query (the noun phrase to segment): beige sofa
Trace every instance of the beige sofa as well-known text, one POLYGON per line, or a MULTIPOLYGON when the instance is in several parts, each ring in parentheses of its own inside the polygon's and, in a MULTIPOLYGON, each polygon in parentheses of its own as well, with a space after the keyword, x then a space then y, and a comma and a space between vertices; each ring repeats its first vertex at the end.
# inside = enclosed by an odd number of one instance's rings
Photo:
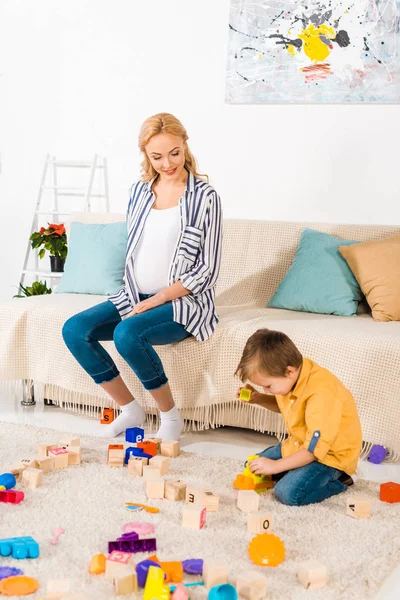
MULTIPOLYGON (((177 344, 158 348, 178 406, 182 411, 188 427, 205 428, 223 425, 236 426, 284 435, 284 427, 280 415, 238 402, 234 397, 238 382, 233 375, 247 338, 261 326, 283 331, 291 337, 303 353, 333 371, 355 395, 362 424, 365 454, 373 444, 382 444, 390 448, 392 459, 400 454, 400 322, 375 322, 368 312, 352 317, 314 314, 266 308, 266 304, 285 275, 293 259, 303 227, 308 226, 341 237, 360 241, 383 238, 400 230, 386 226, 331 225, 245 220, 225 220, 222 264, 217 291, 217 302, 220 324, 212 337, 204 343, 189 339, 177 344)), ((102 301, 105 297, 73 294, 53 294, 45 296, 11 300, 0 305, 0 382, 13 388, 23 379, 36 384, 37 393, 71 410, 97 415, 99 407, 109 406, 109 400, 101 388, 95 384, 74 359, 63 343, 61 332, 63 323, 73 314, 102 301)), ((151 395, 144 391, 134 375, 115 350, 112 341, 105 344, 131 390, 144 406, 150 418, 156 413, 151 395)), ((83 222, 105 223, 124 220, 124 215, 83 213, 74 215, 71 219, 83 222)))

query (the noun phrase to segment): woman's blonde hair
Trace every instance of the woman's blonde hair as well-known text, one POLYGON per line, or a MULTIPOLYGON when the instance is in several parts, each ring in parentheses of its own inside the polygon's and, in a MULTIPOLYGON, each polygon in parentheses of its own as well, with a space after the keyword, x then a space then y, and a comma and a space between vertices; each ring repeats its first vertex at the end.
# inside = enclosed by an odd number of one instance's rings
POLYGON ((139 135, 139 147, 144 157, 141 164, 142 170, 141 180, 144 182, 149 182, 158 175, 151 163, 147 155, 145 148, 148 143, 153 136, 162 133, 168 133, 174 135, 179 136, 183 139, 184 143, 185 168, 195 176, 208 182, 208 176, 203 174, 199 174, 197 170, 197 162, 190 150, 187 144, 188 136, 186 130, 180 121, 174 115, 167 113, 158 113, 145 120, 141 128, 139 135))

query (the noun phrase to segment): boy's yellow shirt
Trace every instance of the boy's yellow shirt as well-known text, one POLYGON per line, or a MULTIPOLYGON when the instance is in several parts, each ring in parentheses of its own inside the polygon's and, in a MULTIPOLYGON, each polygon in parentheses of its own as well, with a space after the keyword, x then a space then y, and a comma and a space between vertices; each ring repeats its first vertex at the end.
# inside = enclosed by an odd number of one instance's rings
POLYGON ((276 399, 290 436, 282 444, 282 456, 284 457, 304 448, 312 452, 318 461, 329 466, 342 470, 351 475, 355 473, 362 445, 362 432, 355 401, 351 393, 334 374, 307 358, 303 358, 303 362, 298 380, 293 390, 284 396, 277 394, 276 399))

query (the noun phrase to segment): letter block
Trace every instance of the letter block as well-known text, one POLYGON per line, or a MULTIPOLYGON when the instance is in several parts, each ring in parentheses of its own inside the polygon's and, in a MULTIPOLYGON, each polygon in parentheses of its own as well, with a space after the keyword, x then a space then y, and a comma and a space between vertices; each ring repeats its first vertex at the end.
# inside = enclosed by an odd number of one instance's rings
POLYGON ((171 457, 175 457, 179 456, 180 452, 180 445, 179 441, 166 441, 161 443, 161 454, 162 456, 171 457))
POLYGON ((205 526, 206 522, 206 508, 199 505, 191 505, 187 506, 185 505, 183 509, 182 518, 182 526, 195 529, 201 529, 205 526))
POLYGON ((226 562, 220 559, 205 559, 203 566, 203 577, 205 585, 208 588, 218 585, 228 583, 228 568, 226 562))
POLYGON ((312 560, 301 564, 298 569, 297 576, 299 583, 303 585, 307 589, 318 589, 324 587, 326 584, 327 571, 326 567, 319 562, 320 561, 312 560))
POLYGON ((101 415, 100 422, 102 424, 109 424, 113 422, 115 417, 115 413, 114 409, 108 408, 106 408, 101 411, 101 415))
POLYGON ((144 431, 142 428, 136 427, 132 427, 134 428, 130 428, 126 429, 125 436, 126 441, 132 443, 136 443, 136 444, 144 440, 144 431))
POLYGON ((371 513, 371 502, 361 497, 351 497, 346 499, 346 515, 347 515, 356 519, 369 518, 371 513))
POLYGON ((239 575, 236 582, 236 587, 239 597, 248 600, 264 600, 267 592, 267 577, 256 571, 250 571, 245 574, 239 575))
POLYGON ((268 513, 257 512, 257 513, 248 513, 247 527, 249 532, 254 534, 271 533, 272 529, 272 515, 268 513))
POLYGON ((259 495, 253 490, 238 490, 237 504, 238 508, 243 512, 247 513, 252 512, 258 511, 259 507, 260 499, 259 495))
POLYGON ((186 494, 186 485, 184 482, 177 480, 179 481, 169 481, 165 483, 165 492, 164 496, 166 500, 177 501, 185 500, 186 494))

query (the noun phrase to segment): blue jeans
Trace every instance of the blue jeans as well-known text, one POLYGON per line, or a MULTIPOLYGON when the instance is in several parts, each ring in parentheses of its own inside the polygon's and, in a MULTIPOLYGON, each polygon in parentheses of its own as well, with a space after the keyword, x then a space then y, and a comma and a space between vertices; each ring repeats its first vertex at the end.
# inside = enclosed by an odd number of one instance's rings
MULTIPOLYGON (((337 479, 345 472, 315 461, 313 463, 273 476, 273 479, 279 479, 275 485, 274 490, 274 494, 279 501, 286 505, 299 506, 320 502, 332 496, 340 493, 348 489, 346 485, 337 479)), ((281 449, 281 443, 259 453, 259 456, 274 460, 278 460, 282 458, 281 449)))
MULTIPOLYGON (((65 322, 62 332, 65 343, 73 355, 86 372, 90 375, 96 384, 100 384, 111 381, 119 375, 118 369, 110 356, 99 342, 104 341, 114 341, 116 349, 136 374, 146 390, 154 390, 164 385, 168 382, 160 359, 152 345, 162 345, 178 342, 190 336, 181 324, 174 322, 172 301, 144 312, 122 320, 117 309, 111 301, 108 300, 73 316, 65 322)), ((150 295, 140 295, 140 300, 147 299, 150 295)))

